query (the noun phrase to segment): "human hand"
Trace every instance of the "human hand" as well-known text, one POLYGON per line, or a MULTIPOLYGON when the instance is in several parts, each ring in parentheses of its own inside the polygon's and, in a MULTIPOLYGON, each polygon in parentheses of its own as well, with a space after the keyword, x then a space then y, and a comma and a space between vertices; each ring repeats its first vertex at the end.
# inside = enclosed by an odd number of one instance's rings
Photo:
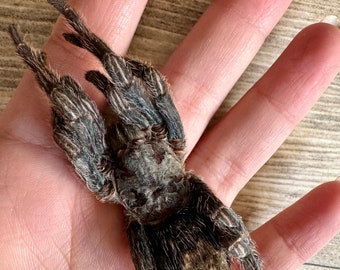
MULTIPOLYGON (((183 43, 171 57, 162 70, 172 86, 174 99, 183 121, 187 136, 188 154, 187 167, 202 177, 221 199, 228 205, 249 179, 272 154, 317 99, 339 69, 339 31, 331 26, 320 24, 309 27, 300 34, 276 63, 219 124, 200 140, 199 139, 211 116, 256 52, 266 36, 288 5, 288 1, 283 1, 279 4, 265 3, 261 6, 252 7, 247 1, 235 3, 230 9, 221 1, 215 1, 183 43), (242 9, 242 16, 236 11, 242 9), (225 40, 230 43, 226 49, 225 40), (242 19, 248 15, 246 22, 242 19)), ((50 122, 46 120, 50 112, 46 98, 35 82, 31 72, 27 72, 7 108, 1 117, 0 168, 2 179, 0 202, 3 217, 0 222, 0 252, 4 266, 17 267, 65 267, 129 269, 133 268, 125 235, 123 217, 120 207, 101 204, 77 181, 72 169, 61 152, 52 142, 50 122)), ((266 269, 295 269, 322 247, 340 228, 338 215, 340 186, 339 182, 330 182, 313 191, 303 199, 252 233, 265 262, 266 269)), ((105 40, 116 53, 123 54, 128 46, 146 1, 117 1, 109 4, 103 0, 87 6, 79 1, 74 1, 74 7, 83 14, 92 30, 105 40), (98 21, 98 14, 104 14, 98 21)), ((97 61, 82 50, 76 49, 62 40, 63 24, 59 22, 45 49, 50 63, 62 74, 70 74, 79 81, 101 109, 104 103, 102 95, 83 80, 83 72, 99 65, 97 61)))

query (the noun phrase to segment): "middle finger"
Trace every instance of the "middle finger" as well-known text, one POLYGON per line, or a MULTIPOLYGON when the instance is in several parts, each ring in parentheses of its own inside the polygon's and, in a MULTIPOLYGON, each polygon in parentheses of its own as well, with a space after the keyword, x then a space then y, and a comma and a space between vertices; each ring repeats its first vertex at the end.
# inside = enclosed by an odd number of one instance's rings
POLYGON ((182 119, 187 136, 187 153, 191 150, 198 140, 210 119, 234 84, 243 72, 258 50, 266 37, 283 14, 291 1, 287 0, 280 1, 266 0, 251 1, 247 0, 234 0, 230 1, 214 0, 189 34, 170 58, 162 70, 166 75, 173 89, 174 100, 182 119))

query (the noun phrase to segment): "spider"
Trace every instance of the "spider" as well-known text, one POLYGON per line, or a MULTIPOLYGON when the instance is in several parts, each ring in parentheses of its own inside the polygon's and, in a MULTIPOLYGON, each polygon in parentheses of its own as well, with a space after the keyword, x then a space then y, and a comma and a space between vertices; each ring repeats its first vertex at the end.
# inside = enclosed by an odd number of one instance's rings
POLYGON ((52 107, 54 140, 65 153, 77 173, 86 185, 101 201, 121 204, 125 209, 127 224, 127 232, 132 258, 137 270, 162 269, 176 270, 183 269, 229 269, 233 261, 238 261, 245 270, 261 269, 262 262, 249 235, 241 219, 232 209, 225 206, 209 189, 199 177, 184 169, 184 156, 185 140, 181 120, 170 96, 165 78, 157 70, 146 64, 116 55, 104 42, 88 29, 79 15, 62 0, 48 0, 64 16, 75 32, 62 34, 67 41, 90 52, 100 60, 107 74, 92 70, 86 73, 86 79, 95 85, 105 96, 113 115, 113 119, 104 120, 93 101, 84 93, 78 83, 69 76, 60 76, 47 66, 45 53, 31 48, 23 41, 14 24, 8 28, 18 53, 35 73, 37 81, 49 98, 52 107))

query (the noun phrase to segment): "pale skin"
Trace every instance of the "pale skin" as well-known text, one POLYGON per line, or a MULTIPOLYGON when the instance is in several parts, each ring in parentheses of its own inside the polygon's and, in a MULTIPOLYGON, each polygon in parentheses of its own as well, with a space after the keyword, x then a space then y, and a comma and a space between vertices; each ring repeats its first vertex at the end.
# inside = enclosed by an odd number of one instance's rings
MULTIPOLYGON (((252 176, 274 152, 316 101, 340 69, 340 30, 333 26, 325 24, 316 24, 305 29, 297 36, 278 60, 216 127, 200 138, 205 127, 230 89, 249 63, 263 41, 291 2, 286 0, 278 1, 229 1, 215 0, 161 70, 168 78, 176 106, 179 111, 186 131, 187 145, 187 167, 202 177, 215 193, 226 205, 230 205, 237 194, 252 176)), ((68 268, 86 269, 89 265, 94 269, 133 269, 126 236, 122 209, 114 205, 102 204, 86 189, 75 175, 64 154, 53 143, 50 122, 50 109, 46 98, 35 81, 33 73, 29 71, 25 75, 0 119, 0 268, 49 268, 53 269, 68 268)), ((297 269, 332 239, 340 230, 340 181, 331 181, 316 188, 299 201, 279 214, 252 233, 264 261, 264 269, 297 269)), ((118 54, 125 54, 147 0, 93 1, 71 1, 71 5, 80 12, 93 32, 97 34, 118 54)), ((62 74, 70 74, 81 83, 86 92, 95 100, 101 109, 104 104, 104 97, 83 79, 84 71, 100 67, 99 62, 83 50, 74 47, 63 40, 61 34, 66 28, 64 21, 59 19, 51 36, 44 49, 52 66, 62 74)))

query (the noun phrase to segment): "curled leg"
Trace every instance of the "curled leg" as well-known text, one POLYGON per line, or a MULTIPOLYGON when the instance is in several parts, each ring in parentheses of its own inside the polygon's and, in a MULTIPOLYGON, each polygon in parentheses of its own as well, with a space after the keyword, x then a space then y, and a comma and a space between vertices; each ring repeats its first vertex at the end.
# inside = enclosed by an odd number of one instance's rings
POLYGON ((185 138, 182 123, 180 117, 176 108, 169 93, 167 84, 164 77, 155 69, 148 65, 134 60, 128 60, 127 63, 130 67, 133 74, 144 81, 152 97, 152 101, 155 107, 161 116, 167 128, 167 133, 168 139, 172 146, 174 150, 180 152, 184 150, 185 144, 185 138))
POLYGON ((106 173, 112 170, 113 164, 109 160, 105 154, 107 149, 104 138, 105 132, 105 128, 103 120, 98 111, 97 107, 81 89, 79 85, 69 76, 60 77, 47 67, 45 54, 29 47, 21 38, 16 28, 12 25, 9 29, 12 38, 16 46, 18 53, 31 68, 35 73, 38 82, 42 89, 45 91, 51 102, 53 118, 53 134, 55 142, 64 150, 75 169, 78 174, 90 190, 94 192, 101 199, 115 201, 115 194, 112 175, 106 173))

